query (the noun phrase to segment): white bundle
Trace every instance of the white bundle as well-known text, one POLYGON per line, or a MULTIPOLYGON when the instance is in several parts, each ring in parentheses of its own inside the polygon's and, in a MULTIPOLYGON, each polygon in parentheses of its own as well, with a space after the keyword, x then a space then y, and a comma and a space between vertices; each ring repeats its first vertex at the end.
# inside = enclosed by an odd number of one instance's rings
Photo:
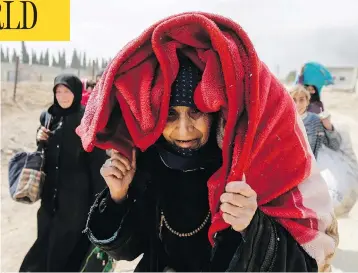
POLYGON ((349 127, 343 123, 336 122, 334 125, 335 129, 339 132, 342 138, 342 143, 339 151, 335 151, 323 145, 318 153, 317 160, 318 165, 321 170, 321 174, 327 183, 333 203, 335 213, 337 217, 347 214, 352 209, 358 198, 358 161, 353 149, 349 132, 349 127))

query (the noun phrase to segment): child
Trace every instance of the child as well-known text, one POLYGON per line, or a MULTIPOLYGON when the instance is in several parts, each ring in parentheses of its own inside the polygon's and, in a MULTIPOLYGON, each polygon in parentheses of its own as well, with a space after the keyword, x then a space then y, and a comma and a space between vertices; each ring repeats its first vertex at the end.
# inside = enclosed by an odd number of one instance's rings
POLYGON ((329 116, 327 117, 322 113, 320 116, 314 113, 307 111, 310 104, 310 93, 304 86, 300 85, 296 85, 290 92, 291 96, 295 102, 297 110, 301 117, 303 121, 311 148, 316 158, 321 147, 322 143, 328 147, 334 150, 338 150, 340 146, 341 142, 341 137, 339 133, 335 130, 330 120, 329 116))

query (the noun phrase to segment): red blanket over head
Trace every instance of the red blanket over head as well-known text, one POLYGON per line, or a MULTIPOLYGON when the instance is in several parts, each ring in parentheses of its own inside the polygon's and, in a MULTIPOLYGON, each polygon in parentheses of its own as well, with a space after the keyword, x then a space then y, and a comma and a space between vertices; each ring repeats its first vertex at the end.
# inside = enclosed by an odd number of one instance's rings
MULTIPOLYGON (((155 24, 120 51, 107 68, 89 99, 84 117, 76 132, 81 136, 84 148, 89 151, 95 146, 105 149, 114 148, 128 155, 132 144, 144 150, 153 144, 160 136, 166 123, 171 89, 179 68, 177 52, 181 51, 190 58, 203 70, 202 80, 195 91, 194 102, 200 110, 206 112, 223 111, 226 121, 222 145, 223 165, 208 181, 210 208, 213 216, 209 236, 211 241, 213 233, 228 227, 218 210, 220 197, 228 181, 241 180, 244 173, 248 184, 257 192, 259 208, 266 214, 276 218, 296 239, 314 257, 321 261, 330 250, 318 250, 310 251, 310 243, 319 237, 330 222, 329 209, 325 204, 306 206, 303 194, 298 185, 312 175, 311 160, 312 156, 302 131, 297 121, 293 102, 284 88, 259 59, 250 40, 241 27, 229 19, 216 15, 201 13, 185 13, 170 17, 155 24), (117 131, 111 138, 104 141, 100 136, 106 134, 106 127, 116 100, 119 102, 122 118, 117 131), (315 207, 324 206, 322 212, 328 220, 320 225, 315 207)), ((328 193, 323 192, 321 201, 329 204, 328 193)), ((312 186, 312 180, 305 183, 312 186)), ((324 244, 332 245, 331 241, 324 244)))

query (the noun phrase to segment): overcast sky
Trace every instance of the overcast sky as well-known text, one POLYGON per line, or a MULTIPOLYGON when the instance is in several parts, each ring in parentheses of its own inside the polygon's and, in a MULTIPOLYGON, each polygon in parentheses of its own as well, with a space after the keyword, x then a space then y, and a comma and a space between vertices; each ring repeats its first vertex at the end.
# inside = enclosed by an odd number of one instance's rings
MULTIPOLYGON (((217 13, 231 18, 240 24, 247 31, 263 61, 267 63, 273 72, 277 73, 278 68, 281 77, 291 69, 295 69, 304 62, 310 60, 318 61, 328 65, 351 65, 358 66, 358 0, 268 0, 151 0, 71 0, 71 42, 27 42, 28 49, 34 49, 39 52, 48 48, 55 54, 64 48, 70 54, 74 48, 86 52, 88 57, 110 57, 114 55, 130 40, 136 37, 146 28, 154 22, 166 16, 185 11, 203 11, 217 13)), ((7 42, 2 44, 20 50, 20 42, 7 42)))

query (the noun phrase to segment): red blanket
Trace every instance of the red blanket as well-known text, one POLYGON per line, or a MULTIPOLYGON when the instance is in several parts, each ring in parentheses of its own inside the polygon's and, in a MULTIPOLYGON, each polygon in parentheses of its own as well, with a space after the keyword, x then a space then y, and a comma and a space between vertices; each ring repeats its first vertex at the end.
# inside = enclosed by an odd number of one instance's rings
POLYGON ((202 80, 195 91, 194 102, 200 110, 206 112, 216 112, 221 110, 224 114, 226 121, 222 145, 223 165, 208 181, 210 208, 213 216, 209 236, 211 241, 214 233, 228 227, 218 210, 220 197, 228 181, 241 180, 244 174, 249 185, 257 192, 259 208, 265 213, 280 222, 308 252, 321 263, 333 252, 335 244, 332 238, 325 233, 332 221, 328 192, 312 164, 312 156, 300 124, 297 118, 293 101, 280 83, 259 59, 248 36, 238 24, 224 17, 202 13, 186 13, 170 17, 155 24, 120 51, 107 68, 100 82, 89 99, 84 117, 77 131, 81 138, 85 149, 89 151, 95 146, 105 149, 114 148, 129 155, 131 144, 144 150, 154 143, 161 135, 167 119, 171 86, 177 75, 178 67, 177 51, 181 51, 193 60, 203 71, 202 80), (117 100, 120 106, 122 117, 115 134, 109 139, 99 137, 106 134, 108 122, 114 106, 117 100))

